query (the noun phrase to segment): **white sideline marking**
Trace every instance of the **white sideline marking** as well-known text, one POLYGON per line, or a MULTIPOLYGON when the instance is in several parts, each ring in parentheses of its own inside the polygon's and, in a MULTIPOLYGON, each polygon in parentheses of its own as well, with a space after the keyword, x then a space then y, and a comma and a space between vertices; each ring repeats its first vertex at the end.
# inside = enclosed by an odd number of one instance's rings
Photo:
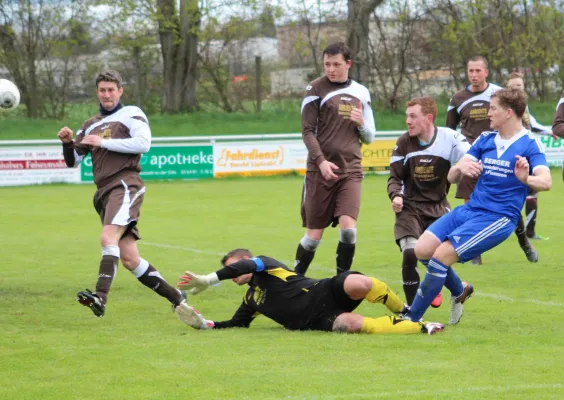
MULTIPOLYGON (((399 396, 418 396, 444 394, 450 394, 454 395, 458 394, 483 392, 492 393, 490 392, 502 393, 526 390, 535 390, 558 389, 564 388, 564 384, 528 384, 524 385, 494 386, 463 387, 452 389, 438 389, 416 390, 400 390, 392 392, 357 393, 349 393, 331 396, 323 395, 322 397, 313 395, 313 396, 306 395, 305 397, 309 399, 324 399, 357 398, 396 398, 399 396)), ((304 394, 297 396, 291 396, 283 397, 286 399, 293 399, 304 398, 304 394)))
MULTIPOLYGON (((564 304, 562 303, 547 301, 543 301, 527 298, 514 299, 504 295, 483 293, 483 292, 478 291, 472 296, 484 297, 502 301, 515 302, 520 302, 533 304, 541 306, 558 307, 563 308, 564 304)), ((150 246, 195 253, 216 256, 222 256, 226 253, 199 249, 188 247, 141 241, 140 243, 150 246)), ((322 266, 312 264, 310 268, 315 268, 313 269, 329 272, 334 274, 336 270, 322 266)), ((379 278, 382 281, 401 285, 402 281, 379 278)), ((279 260, 291 266, 294 263, 287 260, 279 260)))
POLYGON ((210 251, 187 247, 183 246, 179 246, 164 244, 148 242, 142 241, 143 242, 138 242, 149 246, 150 246, 170 249, 184 251, 186 251, 194 253, 211 255, 218 256, 222 256, 226 253, 210 251))

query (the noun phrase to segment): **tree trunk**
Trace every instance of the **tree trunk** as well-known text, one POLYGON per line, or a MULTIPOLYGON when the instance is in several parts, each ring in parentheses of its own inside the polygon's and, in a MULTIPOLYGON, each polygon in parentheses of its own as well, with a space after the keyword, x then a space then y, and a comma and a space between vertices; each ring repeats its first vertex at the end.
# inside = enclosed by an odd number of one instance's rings
POLYGON ((196 96, 196 75, 198 35, 200 27, 200 13, 197 0, 180 0, 180 15, 176 14, 175 0, 156 0, 159 12, 159 33, 163 63, 164 93, 162 111, 166 113, 188 112, 193 110, 197 107, 196 96))
POLYGON ((379 6, 385 0, 348 0, 348 37, 347 42, 353 53, 353 64, 349 72, 349 76, 356 81, 365 85, 369 83, 371 73, 369 59, 369 27, 370 17, 375 8, 379 6))

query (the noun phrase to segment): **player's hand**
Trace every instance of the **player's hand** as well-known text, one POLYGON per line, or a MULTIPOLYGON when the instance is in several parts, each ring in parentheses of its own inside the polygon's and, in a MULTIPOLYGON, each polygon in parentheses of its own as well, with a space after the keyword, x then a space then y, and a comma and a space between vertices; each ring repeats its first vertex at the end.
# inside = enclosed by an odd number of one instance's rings
POLYGON ((58 132, 58 136, 59 140, 63 143, 68 143, 72 142, 73 138, 73 131, 69 128, 65 126, 58 132))
POLYGON ((100 136, 96 135, 88 135, 84 137, 84 139, 80 142, 83 144, 89 145, 96 148, 101 146, 102 139, 100 136))
POLYGON ((392 208, 395 213, 398 213, 402 211, 403 205, 403 199, 401 196, 397 196, 393 198, 392 203, 392 208))
POLYGON ((481 161, 476 162, 472 161, 468 161, 463 163, 459 166, 461 173, 465 176, 472 178, 476 178, 480 176, 482 172, 482 166, 481 161))
POLYGON ((517 155, 516 154, 517 162, 515 163, 515 167, 514 171, 515 175, 519 181, 527 185, 527 181, 529 176, 529 165, 528 160, 524 157, 517 155))
POLYGON ((182 290, 189 291, 192 295, 196 295, 207 289, 210 285, 218 283, 219 281, 217 274, 214 273, 206 275, 196 275, 190 271, 186 271, 184 276, 179 276, 180 280, 177 284, 177 287, 182 290))
POLYGON ((554 134, 552 130, 550 130, 548 134, 549 135, 555 140, 559 140, 560 138, 560 137, 554 134))
POLYGON ((350 116, 350 120, 356 123, 359 127, 363 126, 364 122, 363 117, 363 105, 361 100, 359 100, 358 105, 354 108, 351 111, 350 116))
POLYGON ((195 329, 212 329, 214 326, 214 322, 206 320, 200 312, 193 307, 189 306, 185 301, 179 305, 175 308, 175 312, 179 320, 195 329))
POLYGON ((329 181, 332 180, 338 180, 339 176, 332 171, 340 169, 339 168, 339 167, 333 163, 326 160, 324 160, 319 166, 321 172, 324 179, 329 181))

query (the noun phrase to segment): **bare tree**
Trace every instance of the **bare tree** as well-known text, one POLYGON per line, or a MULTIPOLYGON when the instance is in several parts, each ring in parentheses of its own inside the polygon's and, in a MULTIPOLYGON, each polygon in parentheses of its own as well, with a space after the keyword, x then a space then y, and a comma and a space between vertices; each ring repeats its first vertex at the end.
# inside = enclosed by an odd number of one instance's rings
POLYGON ((423 15, 420 9, 414 10, 410 5, 409 0, 389 0, 391 11, 386 18, 381 17, 378 12, 374 11, 374 28, 369 40, 369 67, 375 74, 376 84, 372 85, 375 95, 384 101, 386 107, 392 110, 397 110, 401 102, 402 98, 411 96, 414 90, 413 85, 413 80, 417 80, 415 76, 419 68, 422 58, 421 54, 425 47, 427 23, 422 19, 423 15))
POLYGON ((370 17, 375 9, 385 1, 383 0, 348 0, 348 37, 347 42, 354 55, 353 65, 350 70, 350 76, 357 81, 364 84, 368 84, 370 74, 369 61, 369 39, 370 17))
POLYGON ((169 113, 194 111, 197 107, 196 90, 197 74, 198 40, 201 22, 201 14, 199 0, 179 0, 180 6, 177 11, 177 0, 157 0, 158 21, 159 33, 163 63, 164 94, 162 111, 169 113))
POLYGON ((71 29, 77 25, 72 20, 78 15, 87 16, 88 2, 67 4, 64 0, 58 1, 41 1, 22 0, 15 2, 0 2, 0 64, 4 66, 21 91, 22 102, 26 107, 27 116, 34 118, 40 117, 63 118, 70 93, 70 88, 78 73, 77 57, 80 53, 81 39, 71 29), (70 9, 72 15, 70 19, 67 13, 70 9))

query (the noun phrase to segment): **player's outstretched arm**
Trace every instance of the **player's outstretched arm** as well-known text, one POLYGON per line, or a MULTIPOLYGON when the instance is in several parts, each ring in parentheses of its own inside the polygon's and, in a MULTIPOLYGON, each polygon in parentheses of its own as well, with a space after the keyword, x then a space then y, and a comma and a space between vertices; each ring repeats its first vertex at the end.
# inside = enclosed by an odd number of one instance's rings
POLYGON ((212 273, 207 275, 199 275, 195 274, 190 271, 186 271, 184 276, 180 276, 180 280, 177 284, 178 288, 185 291, 189 291, 192 295, 196 295, 205 290, 211 285, 213 285, 219 282, 219 279, 216 273, 212 273))

